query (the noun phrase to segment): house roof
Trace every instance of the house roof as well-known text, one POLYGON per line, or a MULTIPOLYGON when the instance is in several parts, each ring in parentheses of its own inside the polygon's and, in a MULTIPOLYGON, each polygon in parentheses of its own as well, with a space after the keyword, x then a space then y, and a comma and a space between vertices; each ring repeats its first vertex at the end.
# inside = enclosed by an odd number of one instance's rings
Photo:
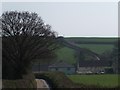
POLYGON ((58 61, 60 62, 57 62, 49 66, 50 68, 53 67, 74 67, 74 66, 63 61, 58 61))
POLYGON ((95 60, 91 61, 83 61, 79 62, 79 67, 98 67, 105 66, 109 66, 109 62, 108 61, 98 60, 95 60))

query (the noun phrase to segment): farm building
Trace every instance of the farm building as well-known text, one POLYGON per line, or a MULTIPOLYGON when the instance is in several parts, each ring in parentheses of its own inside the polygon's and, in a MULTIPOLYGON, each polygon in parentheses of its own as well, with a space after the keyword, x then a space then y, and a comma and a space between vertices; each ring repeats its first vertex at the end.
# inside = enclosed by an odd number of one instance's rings
POLYGON ((75 66, 69 64, 63 61, 58 61, 60 62, 57 62, 49 66, 48 67, 49 71, 60 71, 65 73, 66 74, 73 74, 77 71, 75 71, 75 66))
POLYGON ((105 73, 105 67, 108 67, 109 65, 110 64, 106 61, 101 60, 97 61, 99 60, 94 60, 92 61, 81 61, 79 64, 79 70, 78 68, 77 72, 82 74, 89 73, 105 73))
POLYGON ((76 71, 76 66, 69 64, 64 61, 60 61, 53 63, 55 64, 49 64, 51 65, 47 64, 38 64, 40 63, 34 64, 32 68, 33 72, 39 72, 54 71, 60 71, 65 73, 66 74, 75 74, 76 72, 80 74, 83 74, 92 73, 90 74, 95 73, 106 73, 105 67, 109 67, 110 66, 109 62, 101 60, 97 61, 99 60, 91 60, 87 61, 80 61, 79 64, 79 69, 78 67, 76 71))
POLYGON ((75 67, 74 66, 63 61, 59 61, 55 63, 50 65, 48 64, 41 64, 37 63, 32 66, 32 71, 35 72, 40 72, 53 71, 59 71, 63 72, 67 74, 74 74, 75 72, 75 67))

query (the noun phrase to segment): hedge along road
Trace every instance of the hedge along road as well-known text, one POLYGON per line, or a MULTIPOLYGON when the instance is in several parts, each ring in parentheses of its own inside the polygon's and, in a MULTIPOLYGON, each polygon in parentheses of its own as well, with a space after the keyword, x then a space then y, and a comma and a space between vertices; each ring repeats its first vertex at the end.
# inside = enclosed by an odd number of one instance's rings
POLYGON ((40 88, 46 90, 50 90, 50 88, 46 81, 43 79, 36 79, 37 85, 37 90, 40 90, 40 88))

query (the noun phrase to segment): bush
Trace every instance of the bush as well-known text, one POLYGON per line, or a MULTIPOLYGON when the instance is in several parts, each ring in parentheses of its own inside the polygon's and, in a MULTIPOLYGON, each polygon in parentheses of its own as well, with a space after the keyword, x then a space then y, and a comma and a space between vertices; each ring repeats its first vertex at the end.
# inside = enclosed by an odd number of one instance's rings
POLYGON ((35 73, 35 77, 39 79, 40 77, 40 79, 44 79, 45 80, 49 83, 50 87, 59 88, 73 88, 74 86, 73 87, 73 83, 67 76, 66 77, 64 73, 60 72, 45 72, 43 73, 35 73))
POLYGON ((2 84, 3 88, 2 90, 8 90, 10 88, 17 89, 15 88, 20 89, 26 88, 26 90, 36 90, 37 86, 37 84, 35 80, 35 76, 31 73, 32 74, 27 74, 23 76, 23 79, 11 80, 4 80, 6 79, 2 80, 2 84))
POLYGON ((105 73, 110 74, 114 74, 113 68, 111 67, 107 67, 109 68, 105 68, 105 73))

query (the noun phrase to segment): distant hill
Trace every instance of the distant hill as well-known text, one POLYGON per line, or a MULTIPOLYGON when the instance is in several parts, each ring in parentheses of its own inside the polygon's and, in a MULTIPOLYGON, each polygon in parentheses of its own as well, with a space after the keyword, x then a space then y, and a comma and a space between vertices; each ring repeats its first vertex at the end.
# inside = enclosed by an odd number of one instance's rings
MULTIPOLYGON (((111 51, 113 49, 114 45, 114 44, 117 40, 117 38, 114 38, 110 37, 112 38, 108 38, 104 37, 106 38, 103 38, 99 37, 101 38, 95 37, 96 38, 92 37, 93 38, 89 37, 68 37, 70 38, 65 38, 66 41, 72 42, 76 44, 78 46, 83 48, 87 48, 98 54, 101 54, 106 51, 111 51)), ((69 63, 72 64, 74 64, 76 61, 75 55, 75 51, 72 49, 65 46, 62 46, 64 47, 56 51, 57 55, 58 58, 56 59, 60 60, 64 60, 69 63)))
POLYGON ((110 37, 109 38, 103 37, 69 37, 64 39, 66 39, 66 40, 74 42, 80 44, 114 44, 114 43, 117 39, 118 38, 114 38, 110 37))

